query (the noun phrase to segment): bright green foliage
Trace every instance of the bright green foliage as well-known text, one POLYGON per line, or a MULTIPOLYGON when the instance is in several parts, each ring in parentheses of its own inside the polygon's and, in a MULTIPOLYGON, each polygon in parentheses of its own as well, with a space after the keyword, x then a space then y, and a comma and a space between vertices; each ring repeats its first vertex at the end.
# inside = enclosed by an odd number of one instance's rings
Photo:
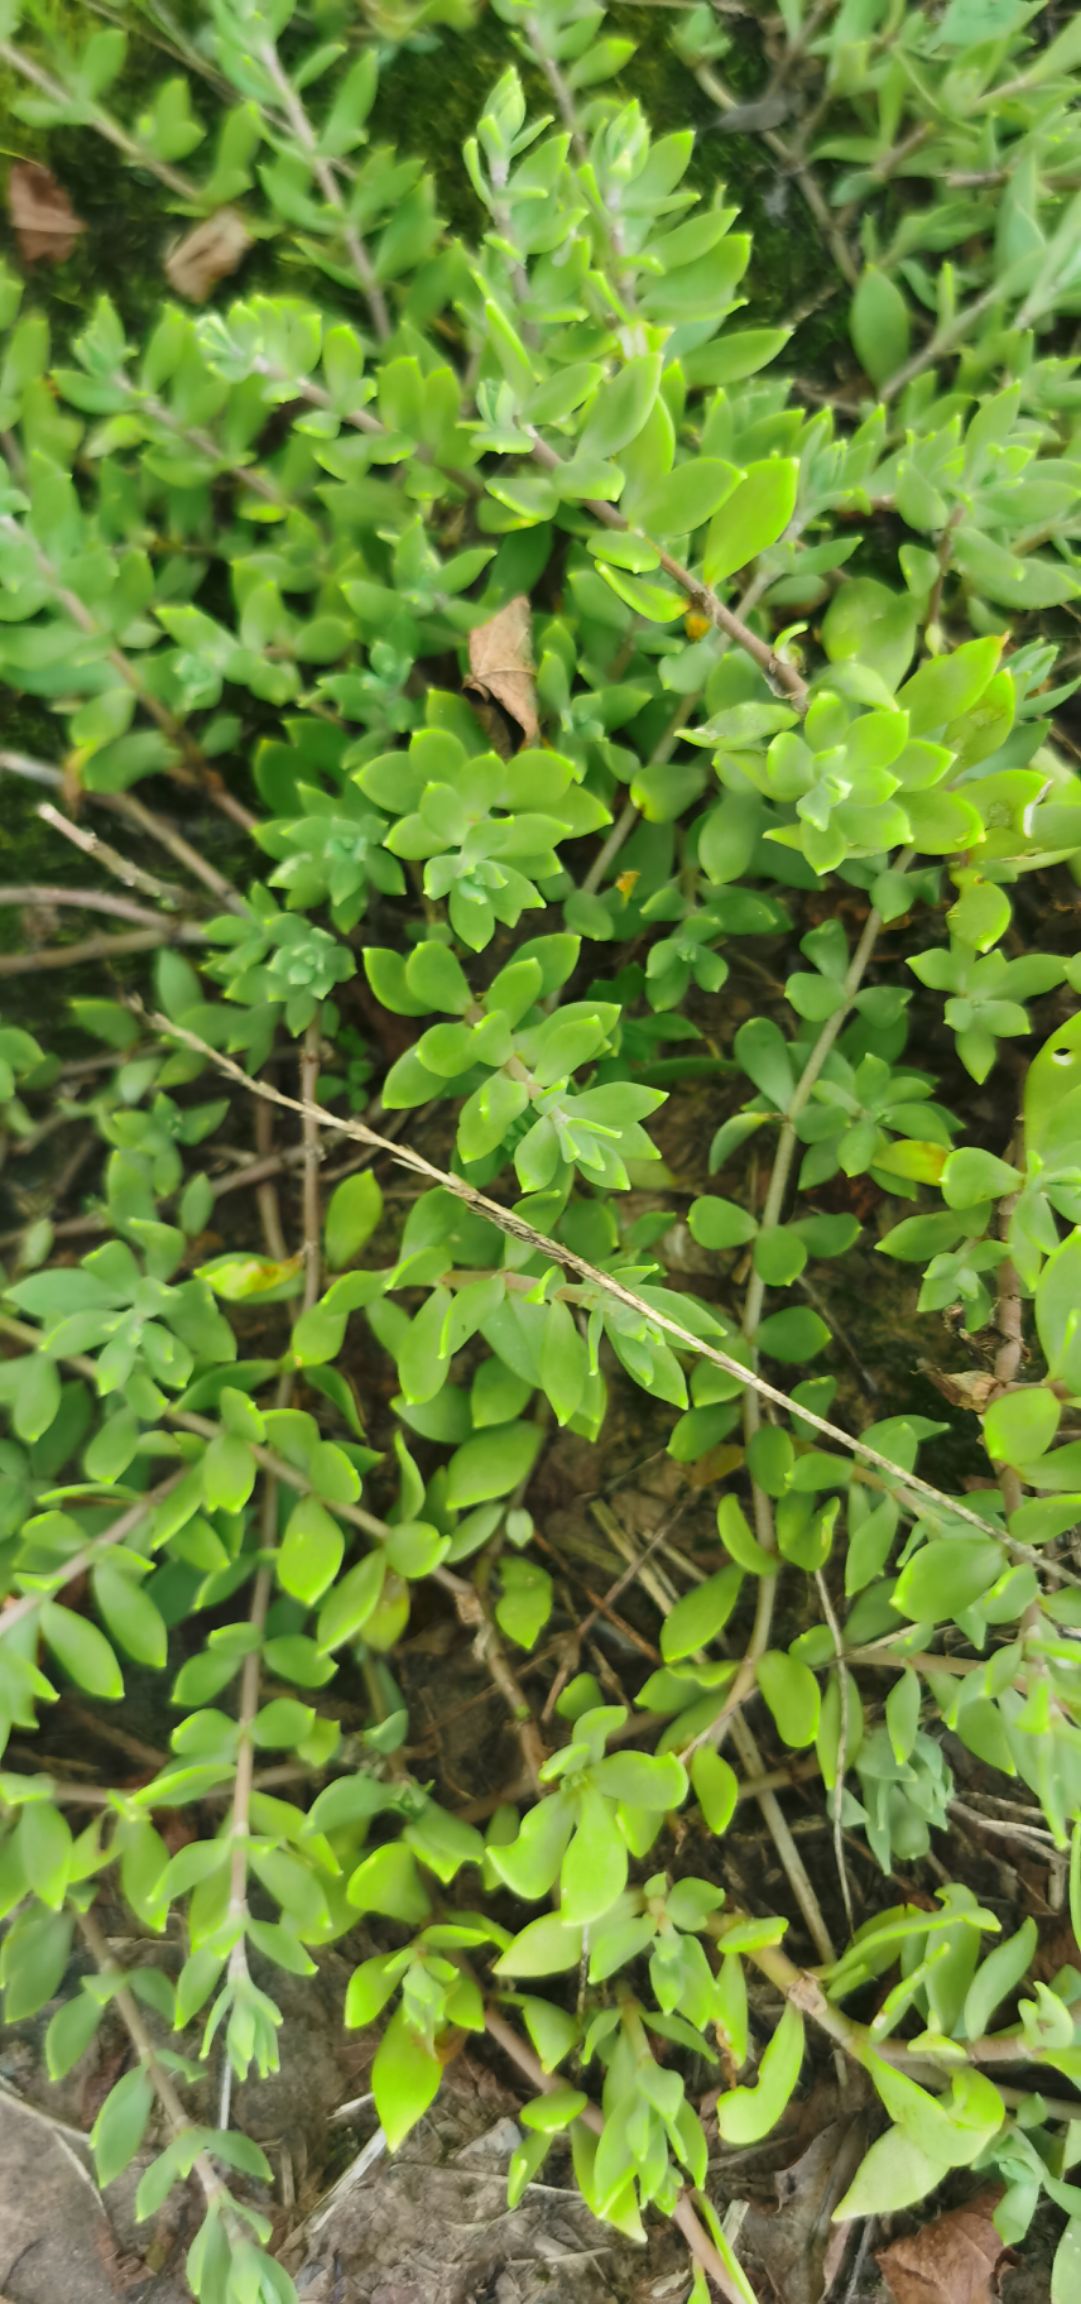
MULTIPOLYGON (((0 47, 33 127, 94 129, 188 223, 239 203, 261 270, 197 310, 169 298, 143 344, 104 298, 57 361, 34 286, 0 273, 0 680, 42 731, 44 762, 5 752, 2 769, 81 792, 85 820, 138 845, 133 975, 81 979, 55 1056, 39 1016, 0 1025, 0 1119, 16 1170, 62 1126, 83 1132, 88 1249, 39 1212, 10 1236, 0 1321, 0 1731, 0 1984, 9 2021, 46 2007, 48 2071, 61 2079, 133 1992, 156 2041, 111 2088, 90 2139, 103 2184, 141 2155, 140 2216, 195 2174, 207 2207, 187 2268, 201 2304, 287 2304, 295 2291, 269 2249, 268 2163, 239 2130, 158 2116, 164 2093, 278 2070, 277 1969, 299 1977, 364 1920, 344 2021, 379 2030, 370 2086, 391 2149, 425 2116, 461 2038, 512 2022, 533 2052, 511 2202, 564 2147, 588 2205, 626 2235, 688 2200, 732 2292, 754 2301, 710 2197, 701 2067, 717 2067, 719 2135, 737 2151, 774 2132, 827 2030, 869 2077, 887 2118, 838 2215, 892 2214, 968 2168, 1004 2186, 998 2228, 1019 2242, 1044 2191, 1069 2219, 1054 2275, 1056 2304, 1074 2294, 1081 2222, 1061 2087, 1081 2079, 1081 1975, 1035 1980, 1032 1921, 1010 1930, 949 1872, 957 1747, 1028 1795, 1071 1873, 1073 1927, 1081 1939, 1081 1615, 1069 1541, 1081 1504, 1081 1031, 1068 899, 1081 879, 1081 778, 1055 718, 1076 688, 1078 197, 1077 27, 1035 0, 780 2, 789 78, 814 129, 800 166, 850 288, 851 390, 806 410, 785 325, 740 324, 756 276, 750 237, 683 132, 655 133, 634 95, 634 43, 579 0, 494 0, 508 55, 462 155, 475 229, 449 233, 425 159, 368 142, 387 49, 471 14, 465 0, 295 12, 289 0, 206 0, 182 68, 128 103, 125 34, 100 22, 41 62, 50 9, 0 0, 0 47), (661 1615, 623 1704, 595 1674, 533 1478, 555 1428, 588 1449, 616 1392, 657 1418, 707 1534, 624 1602, 661 1615), (744 1705, 778 1766, 817 1771, 836 1838, 862 1836, 884 1880, 870 1917, 810 1976, 780 1949, 792 1912, 731 1904, 723 1843, 746 1785, 724 1746, 744 1705), (416 1769, 399 1648, 417 1611, 458 1621, 519 1729, 528 1778, 479 1830, 416 1769), (90 1819, 25 1756, 39 1718, 67 1689, 115 1705, 131 1668, 170 1675, 169 1757, 151 1784, 107 1792, 90 1819), (943 1376, 949 1416, 919 1414, 905 1338, 869 1427, 846 1381, 845 1309, 869 1278, 980 1362, 943 1376), (100 1962, 99 1896, 182 1956, 122 1972, 100 1962), (219 1213, 249 1114, 245 1082, 273 1108, 276 1157, 219 1213), (885 1880, 935 1852, 934 1894, 887 1904, 885 1880), (994 2084, 1003 2061, 1048 2077, 1048 2104, 994 2084), (170 1853, 161 1819, 174 1806, 204 1821, 170 1853), (348 1739, 328 1688, 368 1715, 348 1739), (73 1981, 79 1927, 95 1958, 73 1981)), ((674 30, 691 112, 725 96, 725 13, 689 5, 674 30)))

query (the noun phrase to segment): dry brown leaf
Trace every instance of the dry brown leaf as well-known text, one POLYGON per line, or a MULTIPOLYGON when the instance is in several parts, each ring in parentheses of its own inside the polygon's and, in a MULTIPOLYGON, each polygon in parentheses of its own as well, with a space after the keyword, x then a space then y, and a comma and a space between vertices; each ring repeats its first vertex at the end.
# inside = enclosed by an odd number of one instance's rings
POLYGON ((858 2111, 848 2118, 829 2119, 795 2160, 775 2174, 776 2210, 752 2202, 740 2233, 740 2254, 747 2253, 762 2269, 775 2304, 824 2304, 834 2287, 851 2228, 832 2224, 832 2215, 866 2149, 865 2115, 858 2111))
POLYGON ((225 208, 208 217, 171 246, 163 265, 168 282, 177 294, 196 304, 204 304, 219 281, 236 271, 253 243, 252 236, 235 209, 225 208))
POLYGON ((69 256, 86 227, 73 208, 68 196, 49 168, 36 162, 16 160, 8 171, 7 206, 20 253, 29 265, 41 262, 62 262, 69 256))
POLYGON ((1003 1390, 1002 1382, 990 1372, 977 1370, 952 1372, 937 1369, 925 1360, 921 1359, 916 1363, 920 1370, 951 1404, 965 1407, 975 1413, 982 1413, 1003 1390))
POLYGON ((877 2255, 877 2263, 895 2304, 998 2304, 992 2279, 1006 2248, 991 2220, 997 2196, 989 2193, 939 2217, 877 2255))
POLYGON ((521 729, 526 744, 536 742, 540 735, 533 670, 530 601, 520 594, 469 634, 469 673, 464 687, 498 704, 521 729))

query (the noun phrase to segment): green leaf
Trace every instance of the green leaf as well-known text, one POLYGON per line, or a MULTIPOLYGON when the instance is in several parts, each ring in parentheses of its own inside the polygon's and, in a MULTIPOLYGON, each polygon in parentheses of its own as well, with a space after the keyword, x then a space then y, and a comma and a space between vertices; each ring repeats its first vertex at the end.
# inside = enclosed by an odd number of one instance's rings
POLYGON ((830 1331, 822 1316, 808 1306, 794 1306, 766 1317, 761 1323, 758 1332, 759 1347, 763 1354, 789 1364, 802 1364, 816 1357, 831 1341, 830 1331))
POLYGON ((739 1787, 735 1772, 723 1756, 707 1746, 702 1746, 691 1756, 691 1782, 704 1819, 710 1831, 719 1837, 726 1831, 736 1807, 739 1787))
POLYGON ((741 2087, 721 2097, 715 2110, 721 2138, 730 2145, 747 2146, 769 2134, 780 2120, 798 2082, 804 2052, 804 2021, 791 2001, 785 2005, 776 2028, 763 2053, 755 2087, 741 2087))
POLYGON ((616 456, 637 437, 651 412, 659 387, 663 362, 659 352, 631 356, 611 380, 606 379, 590 412, 581 436, 580 447, 582 454, 606 459, 616 456))
POLYGON ((41 1631, 48 1648, 75 1684, 92 1696, 115 1701, 123 1697, 124 1685, 121 1670, 113 1649, 100 1629, 72 1609, 47 1601, 40 1611, 41 1631))
POLYGON ((526 1559, 509 1556, 502 1560, 499 1572, 500 1589, 495 1608, 495 1616, 500 1629, 521 1648, 530 1651, 549 1619, 553 1607, 554 1591, 551 1575, 540 1564, 526 1559))
POLYGON ((577 1411, 581 1403, 588 1372, 587 1353, 569 1305, 560 1298, 555 1298, 545 1307, 545 1323, 541 1346, 540 1372, 542 1387, 561 1424, 565 1424, 577 1411))
POLYGON ((1081 1229, 1077 1229, 1047 1260, 1036 1291, 1036 1323, 1040 1341, 1052 1379, 1065 1383, 1072 1395, 1081 1393, 1081 1229))
POLYGON ((911 663, 918 632, 917 606, 907 593, 894 591, 872 577, 856 576, 843 583, 833 596, 822 622, 822 641, 831 663, 854 662, 874 668, 891 691, 895 690, 911 663))
POLYGON ((583 2091, 566 2086, 542 2095, 524 2106, 520 2114, 522 2125, 541 2134, 552 2134, 568 2126, 586 2107, 588 2100, 583 2091))
POLYGON ((401 1842, 393 1842, 372 1851, 353 1872, 348 1883, 349 1903, 360 1912, 374 1912, 412 1926, 421 1925, 430 1913, 430 1901, 413 1855, 401 1842))
POLYGON ((702 525, 730 498, 741 478, 737 468, 716 458, 698 457, 679 464, 661 480, 637 497, 631 515, 634 524, 647 536, 666 540, 682 536, 702 525))
POLYGON ((708 1646, 728 1621, 737 1603, 743 1580, 742 1569, 733 1564, 718 1571, 684 1595, 664 1620, 661 1630, 661 1653, 667 1662, 678 1661, 708 1646))
POLYGON ((950 1208, 967 1208, 1014 1192, 1023 1179, 1019 1170, 996 1156, 974 1147, 962 1147, 949 1154, 941 1173, 942 1196, 950 1208))
POLYGON ((1043 1455, 1053 1442, 1061 1419, 1061 1403, 1046 1387, 1026 1386, 993 1402, 983 1416, 984 1441, 989 1454, 994 1461, 1013 1466, 1029 1463, 1043 1455))
POLYGON ((277 1579, 283 1590, 309 1605, 318 1600, 334 1581, 344 1553, 344 1538, 339 1524, 314 1496, 299 1498, 290 1516, 276 1558, 277 1579))
POLYGON ((378 1182, 369 1168, 343 1179, 334 1189, 327 1206, 324 1235, 326 1259, 331 1269, 340 1270, 356 1256, 378 1226, 383 1211, 383 1194, 378 1182))
POLYGON ((935 1623, 948 1621, 983 1598, 1001 1573, 1006 1561, 1002 1547, 992 1540, 977 1536, 933 1539, 924 1545, 898 1576, 892 1597, 894 1607, 913 1621, 935 1623))
POLYGON ((62 1906, 66 1894, 73 1847, 72 1834, 64 1816, 49 1800, 29 1800, 22 1809, 17 1828, 18 1855, 26 1877, 40 1901, 56 1911, 62 1906))
POLYGON ((107 1560, 97 1565, 92 1576, 95 1600, 109 1631, 122 1649, 137 1662, 149 1668, 159 1670, 166 1665, 168 1644, 166 1625, 153 1600, 137 1580, 114 1563, 107 1560))
POLYGON ((61 1402, 61 1380, 55 1362, 41 1353, 23 1359, 18 1363, 19 1380, 12 1411, 12 1425, 18 1438, 32 1445, 47 1432, 56 1418, 61 1402))
POLYGON ((221 1431, 208 1443, 202 1462, 203 1499, 209 1510, 221 1509, 231 1513, 238 1512, 247 1501, 254 1487, 256 1468, 255 1461, 249 1446, 229 1432, 221 1431))
POLYGON ((923 2147, 901 2127, 893 2127, 873 2142, 847 2192, 833 2213, 833 2221, 839 2223, 857 2218, 888 2215, 922 2200, 937 2187, 947 2172, 948 2164, 923 2147))
POLYGON ((390 2150, 396 2151, 433 2102, 441 2084, 443 2069, 441 2059, 407 2022, 401 2008, 392 2017, 380 2043, 371 2071, 371 2085, 377 2113, 390 2150))
MULTIPOLYGON (((37 1908, 10 1924, 0 1956, 0 1981, 3 1985, 5 2021, 12 2024, 35 2014, 59 1991, 70 1955, 74 1921, 68 1911, 47 1912, 37 1908)), ((20 1879, 17 1895, 24 1893, 25 1883, 20 1879)))
POLYGON ((909 355, 911 330, 908 306, 904 296, 893 280, 875 266, 867 265, 861 274, 850 307, 849 329, 853 346, 867 375, 875 386, 883 384, 903 366, 909 355))
POLYGON ((400 1981, 399 1965, 395 1955, 383 1953, 367 1959, 354 1971, 347 1988, 343 2020, 348 2028, 360 2028, 373 2022, 393 1995, 400 1981))
POLYGON ((758 1661, 757 1672, 758 1685, 784 1743, 795 1750, 804 1748, 814 1743, 818 1730, 820 1707, 820 1694, 817 1680, 808 1666, 789 1652, 769 1650, 758 1661))
POLYGON ((592 1782, 609 1798, 628 1806, 667 1812, 679 1807, 687 1796, 688 1780, 683 1764, 675 1753, 612 1752, 591 1771, 592 1782))
POLYGON ((117 1002, 101 998, 72 998, 69 1005, 73 1018, 78 1025, 93 1036, 122 1052, 130 1048, 139 1039, 139 1026, 137 1020, 117 1002))
POLYGON ((666 624, 685 613, 686 601, 683 593, 658 583, 652 583, 604 563, 599 570, 604 581, 625 605, 648 622, 666 624))
POLYGON ((800 468, 797 458, 771 457, 748 465, 738 486, 714 517, 704 551, 703 572, 708 584, 720 583, 763 553, 783 536, 795 510, 800 468))
POLYGON ((329 1593, 321 1608, 316 1629, 317 1646, 321 1652, 330 1653, 358 1635, 374 1614, 380 1603, 387 1572, 387 1559, 381 1549, 372 1552, 350 1569, 329 1593))
POLYGON ((992 2018, 1003 2001, 1011 1995, 1027 1974, 1037 1947, 1038 1933, 1035 1921, 1030 1918, 1025 1920, 1017 1932, 995 1947, 979 1966, 966 1994, 963 2019, 963 2035, 969 2040, 981 2038, 990 2028, 992 2018))
POLYGON ((55 2011, 49 2022, 45 2037, 45 2060, 50 2080, 55 2082, 65 2078, 79 2061, 95 2037, 104 2017, 104 2009, 86 1990, 81 1990, 55 2011))
POLYGON ((719 1251, 742 1245, 754 1238, 757 1230, 757 1219, 737 1204, 718 1195, 711 1195, 692 1201, 687 1219, 692 1236, 699 1245, 708 1249, 719 1251))
POLYGON ((155 2099, 152 2079, 147 2071, 138 2065, 122 2077, 109 2092, 89 2135, 99 2184, 104 2188, 126 2169, 142 2145, 155 2099))
POLYGON ((452 1456, 447 1473, 447 1500, 452 1509, 461 1510, 509 1494, 530 1474, 540 1449, 543 1435, 537 1424, 514 1422, 481 1431, 463 1444, 452 1456))
POLYGON ((534 1977, 563 1973, 578 1966, 582 1955, 583 1927, 571 1924, 552 1913, 532 1921, 517 1935, 495 1963, 495 1972, 500 1975, 534 1977))
POLYGON ((1059 2241, 1052 2266, 1049 2304, 1072 2304, 1077 2295, 1081 2281, 1081 2216, 1073 2215, 1059 2241))
POLYGON ((626 1885, 628 1866, 627 1847, 619 1831, 611 1804, 597 1792, 587 1788, 582 1796, 578 1823, 563 1859, 560 1876, 561 1891, 560 1916, 571 1927, 585 1927, 609 1910, 626 1885))

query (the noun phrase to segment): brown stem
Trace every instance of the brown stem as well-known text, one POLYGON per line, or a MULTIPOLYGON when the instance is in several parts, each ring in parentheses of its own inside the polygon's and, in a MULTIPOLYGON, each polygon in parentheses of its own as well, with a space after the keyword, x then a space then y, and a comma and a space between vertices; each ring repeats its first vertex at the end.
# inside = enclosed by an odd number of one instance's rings
POLYGON ((0 955, 0 979, 9 979, 26 973, 57 969, 125 956, 138 952, 154 949, 164 944, 191 943, 198 944, 207 941, 204 928, 185 923, 163 922, 160 927, 85 939, 66 946, 44 947, 29 952, 0 955))
POLYGON ((103 891, 74 889, 62 886, 25 884, 21 885, 0 885, 0 907, 20 906, 72 907, 98 912, 156 930, 159 926, 158 916, 128 899, 103 891))

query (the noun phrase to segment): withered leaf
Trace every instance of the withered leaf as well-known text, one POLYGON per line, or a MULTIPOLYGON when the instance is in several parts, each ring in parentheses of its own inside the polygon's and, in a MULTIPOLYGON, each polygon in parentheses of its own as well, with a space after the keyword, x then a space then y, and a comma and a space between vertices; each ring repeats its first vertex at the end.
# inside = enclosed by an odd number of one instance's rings
POLYGON ((988 1371, 973 1370, 952 1371, 940 1370, 921 1358, 917 1363, 920 1370, 951 1404, 964 1407, 975 1413, 982 1413, 1003 1389, 1001 1381, 988 1371))
POLYGON ((192 303, 203 304, 219 281, 236 271, 253 243, 252 237, 237 210, 224 208, 211 215, 172 245, 166 256, 164 267, 167 280, 176 293, 192 303))
POLYGON ((864 2114, 856 2110, 850 2117, 829 2119, 796 2159, 774 2176, 778 2207, 772 2211, 752 2202, 742 2228, 740 2252, 753 2258, 766 2276, 768 2294, 779 2304, 821 2304, 832 2293, 847 2241, 846 2228, 831 2224, 832 2214, 849 2183, 867 2143, 864 2114))
POLYGON ((913 2234, 899 2240, 877 2255, 877 2263, 895 2304, 997 2304, 992 2279, 1006 2248, 991 2220, 997 2195, 983 2194, 959 2209, 944 2213, 913 2234))
POLYGON ((8 171, 7 206, 20 253, 29 266, 40 262, 61 263, 69 256, 87 226, 76 213, 68 196, 50 169, 36 162, 16 160, 8 171))
POLYGON ((469 672, 464 687, 498 704, 521 729, 526 744, 537 741, 540 735, 533 668, 530 603, 526 595, 518 595, 469 634, 469 672))

